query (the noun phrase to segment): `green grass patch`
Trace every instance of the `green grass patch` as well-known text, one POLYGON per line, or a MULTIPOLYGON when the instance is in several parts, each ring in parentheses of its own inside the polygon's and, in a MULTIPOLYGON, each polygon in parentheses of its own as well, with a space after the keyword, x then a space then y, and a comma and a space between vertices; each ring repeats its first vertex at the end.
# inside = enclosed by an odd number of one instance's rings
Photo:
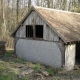
POLYGON ((9 50, 11 51, 6 51, 5 56, 6 57, 8 58, 11 57, 14 52, 13 50, 9 50))
POLYGON ((0 76, 0 80, 17 80, 17 76, 13 73, 8 73, 10 74, 6 73, 4 73, 0 76))
POLYGON ((5 66, 6 66, 4 62, 2 61, 0 61, 0 73, 1 73, 6 70, 5 66))
POLYGON ((8 50, 7 49, 6 54, 13 54, 14 52, 14 50, 8 50))
POLYGON ((46 69, 46 70, 51 76, 55 76, 55 74, 53 70, 49 68, 46 69))
POLYGON ((26 63, 27 61, 28 60, 18 58, 13 61, 16 63, 26 63))
POLYGON ((0 65, 0 75, 4 70, 5 72, 5 67, 0 65))
POLYGON ((21 59, 21 58, 16 57, 15 55, 13 55, 14 54, 14 51, 13 50, 10 50, 10 51, 6 51, 4 58, 6 59, 7 62, 9 62, 10 64, 14 64, 14 63, 26 63, 28 61, 24 59, 21 59), (11 58, 9 59, 9 58, 11 58), (12 59, 10 60, 10 59, 12 59), (14 57, 15 56, 15 57, 14 57))
POLYGON ((15 64, 15 62, 13 61, 9 61, 9 64, 15 64))
POLYGON ((59 71, 63 71, 62 70, 61 68, 56 68, 46 67, 46 71, 52 76, 53 76, 57 75, 59 71))
POLYGON ((39 71, 41 67, 40 64, 37 63, 37 65, 36 63, 33 69, 36 71, 39 71))
POLYGON ((29 76, 25 76, 24 78, 18 80, 29 80, 29 76))

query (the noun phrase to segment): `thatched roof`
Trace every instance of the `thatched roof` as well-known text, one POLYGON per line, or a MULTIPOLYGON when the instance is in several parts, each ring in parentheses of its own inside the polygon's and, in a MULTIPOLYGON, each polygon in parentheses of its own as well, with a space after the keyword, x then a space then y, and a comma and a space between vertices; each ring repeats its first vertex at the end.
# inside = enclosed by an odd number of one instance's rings
MULTIPOLYGON (((40 7, 34 7, 30 10, 35 10, 49 25, 53 28, 53 31, 55 29, 57 33, 58 35, 59 33, 59 36, 64 40, 62 41, 69 42, 80 41, 80 14, 79 13, 75 13, 66 11, 63 11, 52 9, 40 7)), ((29 14, 28 14, 21 22, 18 26, 18 28, 16 30, 18 29, 21 23, 26 19, 29 14)), ((14 32, 12 35, 16 32, 15 30, 14 32)), ((32 11, 28 12, 30 13, 32 11)))

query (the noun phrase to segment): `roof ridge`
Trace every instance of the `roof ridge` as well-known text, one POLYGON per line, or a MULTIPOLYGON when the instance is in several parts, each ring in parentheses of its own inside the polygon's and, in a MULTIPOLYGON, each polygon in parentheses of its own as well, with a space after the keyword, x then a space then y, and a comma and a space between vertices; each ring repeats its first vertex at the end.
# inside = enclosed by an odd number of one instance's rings
POLYGON ((31 7, 37 8, 41 8, 49 10, 54 10, 55 11, 68 13, 80 15, 80 13, 67 11, 65 10, 63 10, 59 9, 61 10, 56 9, 43 7, 39 6, 33 6, 31 7))

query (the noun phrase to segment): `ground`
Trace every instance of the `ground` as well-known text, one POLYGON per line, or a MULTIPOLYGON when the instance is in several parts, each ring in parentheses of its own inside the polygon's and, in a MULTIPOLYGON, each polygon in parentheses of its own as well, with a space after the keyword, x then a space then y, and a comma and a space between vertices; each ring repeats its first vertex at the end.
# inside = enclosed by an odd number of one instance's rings
POLYGON ((5 55, 1 56, 0 57, 0 80, 80 80, 80 70, 78 69, 79 70, 74 70, 66 72, 65 70, 52 68, 51 67, 45 66, 39 63, 32 63, 28 61, 24 60, 26 59, 21 59, 16 56, 13 52, 14 51, 7 51, 5 55))

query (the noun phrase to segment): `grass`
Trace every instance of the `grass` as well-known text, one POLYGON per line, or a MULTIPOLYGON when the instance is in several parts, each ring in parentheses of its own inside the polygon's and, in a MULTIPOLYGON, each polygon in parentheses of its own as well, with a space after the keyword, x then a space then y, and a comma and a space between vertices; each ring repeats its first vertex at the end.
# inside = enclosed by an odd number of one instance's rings
MULTIPOLYGON (((58 74, 58 79, 55 80, 57 80, 65 80, 65 77, 64 79, 61 77, 65 74, 65 75, 69 74, 72 74, 78 76, 76 75, 80 75, 80 70, 77 70, 70 73, 66 73, 62 74, 64 73, 61 73, 62 69, 58 69, 52 68, 47 66, 47 67, 39 63, 34 64, 25 60, 26 59, 21 59, 17 57, 13 54, 15 52, 13 51, 7 51, 5 55, 3 56, 5 57, 0 57, 0 80, 43 80, 41 79, 48 80, 54 80, 57 75, 58 74), (21 78, 19 78, 19 74, 20 76, 22 72, 26 70, 26 71, 30 69, 33 70, 35 70, 30 74, 26 75, 21 78), (46 71, 49 73, 49 76, 45 76, 45 74, 41 73, 41 70, 46 71), (60 74, 59 76, 58 72, 59 70, 60 72, 60 74), (61 74, 63 75, 61 76, 60 77, 61 74)), ((66 80, 72 80, 74 77, 70 76, 71 77, 68 76, 64 76, 67 78, 68 77, 70 78, 66 79, 66 80)))
POLYGON ((7 62, 0 60, 0 80, 16 80, 16 75, 12 70, 11 72, 11 68, 8 62, 7 62))
POLYGON ((4 56, 4 58, 7 58, 5 59, 11 63, 11 64, 18 63, 26 63, 27 61, 28 60, 17 58, 19 57, 14 56, 14 51, 12 50, 8 51, 7 50, 4 56), (14 57, 12 57, 13 54, 14 57))
POLYGON ((33 71, 39 71, 41 67, 39 63, 38 63, 36 64, 35 65, 33 69, 35 70, 33 71))
POLYGON ((15 52, 12 50, 8 51, 6 51, 5 56, 7 58, 9 58, 11 56, 13 56, 11 55, 15 52))
POLYGON ((52 69, 47 67, 46 67, 43 65, 39 63, 34 64, 27 61, 28 60, 22 59, 21 59, 17 57, 13 54, 15 52, 13 51, 7 51, 5 55, 3 56, 5 57, 0 58, 0 80, 38 80, 39 77, 40 79, 40 75, 37 77, 33 77, 37 75, 35 74, 38 73, 42 75, 40 72, 41 69, 45 69, 45 71, 47 71, 51 76, 55 76, 55 72, 57 72, 52 69), (25 76, 21 78, 18 77, 18 74, 19 76, 22 72, 21 73, 22 69, 24 71, 28 69, 30 69, 34 70, 33 74, 30 74, 25 76), (35 79, 36 78, 38 79, 35 79))
POLYGON ((23 78, 19 80, 29 80, 29 78, 30 77, 26 76, 23 78))
POLYGON ((15 73, 10 72, 10 73, 3 72, 1 76, 0 75, 0 80, 17 80, 17 75, 16 77, 15 73))
POLYGON ((48 68, 46 70, 51 76, 55 76, 55 74, 52 69, 48 68))
POLYGON ((28 80, 28 77, 23 77, 22 79, 18 79, 17 74, 18 76, 19 72, 18 68, 15 68, 16 65, 17 67, 16 63, 18 63, 22 65, 26 63, 27 61, 25 59, 21 59, 13 56, 14 54, 13 55, 14 51, 6 51, 6 52, 4 56, 4 58, 3 56, 0 60, 0 80, 28 80))
POLYGON ((18 58, 13 61, 16 63, 26 63, 27 61, 28 60, 18 58))

